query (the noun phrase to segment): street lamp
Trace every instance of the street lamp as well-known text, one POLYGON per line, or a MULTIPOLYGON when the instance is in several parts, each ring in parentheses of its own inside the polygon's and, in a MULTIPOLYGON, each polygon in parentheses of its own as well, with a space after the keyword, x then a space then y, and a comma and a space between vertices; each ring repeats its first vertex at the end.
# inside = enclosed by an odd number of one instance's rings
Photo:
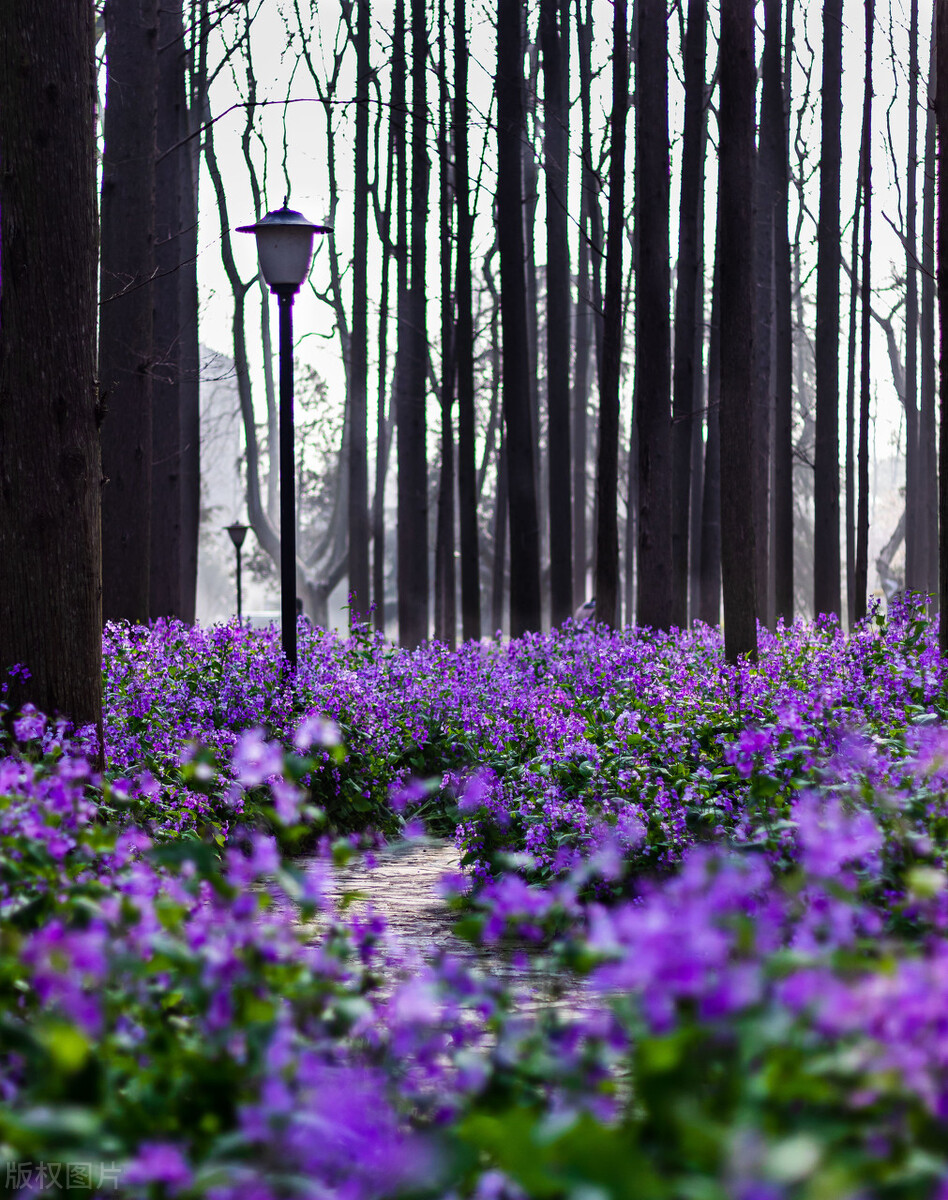
POLYGON ((242 560, 242 547, 249 527, 236 521, 226 528, 236 552, 236 584, 237 606, 237 620, 240 625, 242 618, 242 580, 241 576, 242 560))
POLYGON ((278 299, 280 372, 280 508, 281 536, 281 617, 283 652, 292 672, 297 665, 296 584, 296 523, 294 485, 293 373, 292 308, 294 298, 308 274, 312 259, 314 235, 331 232, 329 227, 312 224, 298 212, 288 209, 286 198, 281 209, 272 211, 255 224, 237 228, 238 232, 253 233, 256 237, 260 268, 265 281, 278 299))

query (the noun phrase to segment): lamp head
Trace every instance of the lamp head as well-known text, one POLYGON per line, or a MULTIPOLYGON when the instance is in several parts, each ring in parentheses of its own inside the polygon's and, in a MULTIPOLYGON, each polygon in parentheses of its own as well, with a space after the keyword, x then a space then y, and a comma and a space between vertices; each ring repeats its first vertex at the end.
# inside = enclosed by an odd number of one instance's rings
POLYGON ((237 522, 225 527, 236 549, 239 550, 242 546, 248 530, 248 526, 237 522))
POLYGON ((238 232, 253 233, 256 238, 260 267, 265 281, 273 292, 296 293, 307 277, 312 259, 314 235, 332 232, 330 227, 317 225, 309 221, 299 212, 289 209, 285 200, 281 208, 270 212, 257 223, 237 228, 238 232))

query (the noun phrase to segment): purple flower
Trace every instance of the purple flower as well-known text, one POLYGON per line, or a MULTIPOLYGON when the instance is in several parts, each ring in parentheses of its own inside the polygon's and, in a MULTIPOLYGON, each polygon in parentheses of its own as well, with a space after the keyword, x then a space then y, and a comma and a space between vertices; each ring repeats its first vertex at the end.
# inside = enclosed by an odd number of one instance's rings
POLYGON ((163 1183, 174 1194, 191 1183, 192 1173, 182 1152, 175 1144, 164 1142, 143 1142, 139 1147, 136 1157, 130 1161, 124 1171, 123 1182, 129 1185, 145 1185, 155 1183, 163 1183))

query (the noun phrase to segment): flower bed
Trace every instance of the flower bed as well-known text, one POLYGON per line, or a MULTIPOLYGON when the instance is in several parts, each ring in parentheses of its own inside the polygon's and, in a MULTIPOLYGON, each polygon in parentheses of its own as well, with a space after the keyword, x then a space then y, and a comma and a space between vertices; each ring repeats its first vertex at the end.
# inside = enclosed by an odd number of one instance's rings
POLYGON ((571 628, 506 644, 395 651, 365 632, 346 640, 301 626, 300 670, 291 688, 280 680, 278 636, 235 627, 109 627, 105 645, 107 776, 91 774, 86 730, 70 736, 33 712, 21 715, 0 756, 0 1138, 9 1191, 184 1197, 722 1197, 948 1196, 948 894, 944 864, 948 794, 945 672, 929 625, 909 606, 845 639, 831 621, 764 634, 757 666, 726 666, 718 634, 703 627, 670 636, 571 628), (330 900, 329 872, 376 831, 410 834, 420 820, 456 834, 470 881, 458 889, 459 931, 474 940, 518 939, 554 964, 589 977, 582 1011, 524 1016, 497 980, 462 962, 407 962, 373 913, 358 915, 330 900))

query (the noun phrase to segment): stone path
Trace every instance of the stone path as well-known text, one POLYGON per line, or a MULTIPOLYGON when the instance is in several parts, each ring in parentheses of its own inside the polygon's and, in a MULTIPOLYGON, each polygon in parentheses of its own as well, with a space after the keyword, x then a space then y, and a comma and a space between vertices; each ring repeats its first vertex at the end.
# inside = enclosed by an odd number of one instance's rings
POLYGON ((524 1012, 551 1005, 570 1010, 584 1003, 582 981, 550 970, 530 944, 501 949, 494 947, 475 947, 453 934, 454 915, 439 893, 438 886, 443 874, 459 872, 459 854, 453 842, 443 839, 425 838, 406 842, 395 842, 374 853, 376 866, 367 867, 362 859, 350 864, 336 875, 337 896, 347 891, 361 892, 367 900, 353 902, 356 907, 370 904, 385 918, 388 928, 404 946, 430 960, 443 952, 471 961, 492 975, 501 977, 510 988, 522 994, 516 1008, 524 1012))

